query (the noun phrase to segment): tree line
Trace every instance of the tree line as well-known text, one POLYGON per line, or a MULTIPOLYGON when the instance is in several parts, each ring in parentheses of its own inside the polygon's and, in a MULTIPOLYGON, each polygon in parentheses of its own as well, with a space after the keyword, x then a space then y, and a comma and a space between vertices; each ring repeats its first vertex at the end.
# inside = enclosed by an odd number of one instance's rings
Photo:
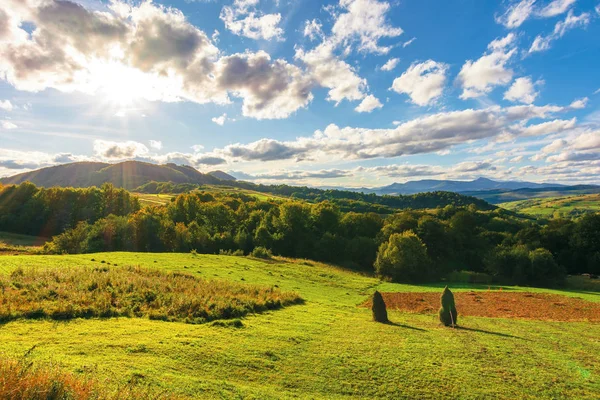
POLYGON ((78 253, 108 251, 186 252, 195 251, 202 253, 236 252, 248 254, 258 247, 266 248, 276 255, 325 261, 352 268, 376 272, 383 277, 404 282, 435 281, 456 270, 490 274, 496 281, 513 284, 551 286, 560 284, 567 274, 600 273, 600 214, 588 214, 576 220, 555 219, 544 225, 535 220, 522 219, 503 209, 481 210, 476 205, 443 207, 419 210, 406 209, 390 215, 371 213, 344 212, 332 200, 313 203, 294 199, 261 201, 251 195, 201 192, 182 194, 166 205, 140 208, 137 199, 126 192, 107 185, 99 189, 39 189, 29 183, 0 189, 0 230, 32 234, 49 231, 49 225, 56 236, 46 246, 46 251, 54 253, 78 253))

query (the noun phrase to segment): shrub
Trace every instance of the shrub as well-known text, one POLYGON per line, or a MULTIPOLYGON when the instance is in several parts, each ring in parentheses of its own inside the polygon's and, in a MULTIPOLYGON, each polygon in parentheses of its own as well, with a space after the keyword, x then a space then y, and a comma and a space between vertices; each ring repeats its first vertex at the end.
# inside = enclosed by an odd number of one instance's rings
POLYGON ((441 322, 446 326, 453 326, 457 325, 457 312, 454 297, 447 285, 442 293, 441 300, 441 307, 439 311, 439 317, 441 322))
POLYGON ((270 249, 260 246, 254 248, 250 254, 252 257, 264 259, 270 259, 274 256, 273 255, 270 249))
POLYGON ((374 321, 383 323, 387 323, 388 319, 385 302, 380 292, 375 291, 373 295, 372 302, 372 312, 374 321))

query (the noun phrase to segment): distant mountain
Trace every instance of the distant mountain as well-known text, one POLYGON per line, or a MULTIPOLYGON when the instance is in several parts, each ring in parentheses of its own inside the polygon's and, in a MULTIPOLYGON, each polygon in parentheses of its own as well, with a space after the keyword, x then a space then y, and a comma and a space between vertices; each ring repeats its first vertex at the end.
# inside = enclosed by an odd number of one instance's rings
POLYGON ((223 181, 236 181, 237 179, 231 175, 219 170, 214 171, 208 172, 208 174, 214 177, 223 181))
POLYGON ((106 182, 111 183, 116 186, 128 189, 133 189, 152 181, 163 182, 202 184, 218 184, 223 182, 211 174, 204 174, 189 166, 171 164, 159 165, 136 161, 127 161, 115 164, 88 162, 80 162, 45 168, 0 179, 0 183, 7 184, 19 184, 28 180, 38 186, 47 187, 56 186, 69 187, 82 187, 99 186, 106 182))
POLYGON ((380 195, 389 194, 387 195, 412 194, 425 192, 444 191, 455 192, 459 193, 492 190, 513 190, 525 188, 536 188, 559 187, 564 185, 549 183, 539 183, 515 181, 496 181, 485 178, 479 178, 472 181, 436 180, 423 180, 411 181, 404 183, 394 183, 390 185, 377 188, 367 189, 358 189, 366 193, 374 193, 380 195))

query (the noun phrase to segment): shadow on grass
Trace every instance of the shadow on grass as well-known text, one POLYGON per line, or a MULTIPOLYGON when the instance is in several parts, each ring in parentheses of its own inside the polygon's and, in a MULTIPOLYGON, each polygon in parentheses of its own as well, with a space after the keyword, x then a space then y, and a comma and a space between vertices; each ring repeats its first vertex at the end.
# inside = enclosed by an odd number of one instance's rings
POLYGON ((474 328, 470 328, 462 326, 456 326, 456 328, 454 329, 468 331, 472 332, 483 333, 497 336, 509 338, 523 340, 527 341, 529 340, 521 337, 503 333, 490 331, 474 328))
POLYGON ((427 330, 420 328, 415 327, 394 322, 390 321, 389 321, 384 324, 389 325, 404 328, 409 329, 426 332, 427 330))

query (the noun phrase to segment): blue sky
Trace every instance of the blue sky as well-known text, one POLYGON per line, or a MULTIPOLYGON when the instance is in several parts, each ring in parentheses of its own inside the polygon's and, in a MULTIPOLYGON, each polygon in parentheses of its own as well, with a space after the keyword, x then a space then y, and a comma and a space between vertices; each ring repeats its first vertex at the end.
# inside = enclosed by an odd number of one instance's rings
POLYGON ((192 165, 202 171, 220 169, 252 181, 335 186, 374 186, 416 179, 469 179, 482 176, 498 179, 599 183, 600 165, 600 2, 596 0, 445 1, 421 0, 344 0, 321 2, 302 0, 167 1, 33 0, 3 0, 0 4, 0 176, 73 161, 119 162, 127 159, 192 165))

